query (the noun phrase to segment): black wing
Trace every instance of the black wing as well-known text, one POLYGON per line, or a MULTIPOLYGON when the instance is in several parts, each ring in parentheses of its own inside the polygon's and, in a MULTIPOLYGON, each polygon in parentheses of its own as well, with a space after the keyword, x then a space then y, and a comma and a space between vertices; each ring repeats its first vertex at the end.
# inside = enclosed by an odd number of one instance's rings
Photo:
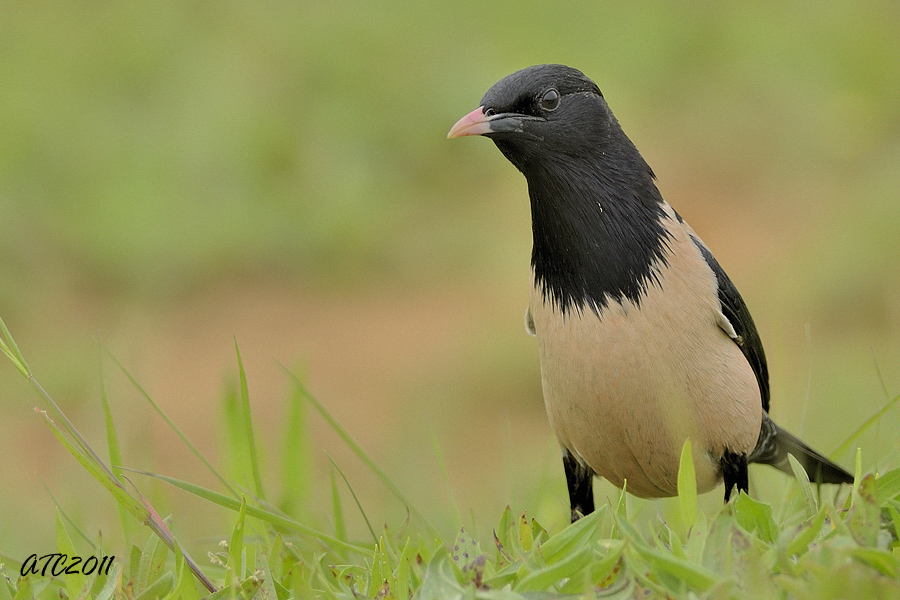
MULTIPOLYGON (((734 339, 751 366, 758 382, 764 413, 756 446, 749 456, 743 458, 743 471, 734 468, 736 464, 727 462, 735 457, 727 452, 723 464, 726 483, 726 501, 733 484, 746 491, 746 462, 757 462, 771 465, 788 474, 793 474, 787 455, 792 453, 807 473, 811 481, 822 483, 852 483, 854 479, 852 475, 777 425, 768 417, 770 394, 767 365, 761 341, 751 316, 739 292, 711 253, 700 240, 692 236, 693 241, 718 280, 718 294, 723 314, 732 326, 736 335, 734 339)), ((738 460, 737 467, 742 463, 738 460)))
POLYGON ((693 241, 700 251, 703 257, 715 275, 718 282, 718 294, 723 314, 732 326, 737 336, 735 340, 753 370, 757 380, 761 395, 762 409, 768 414, 769 408, 770 394, 768 368, 762 344, 755 325, 747 307, 737 289, 709 250, 698 238, 692 236, 693 241))

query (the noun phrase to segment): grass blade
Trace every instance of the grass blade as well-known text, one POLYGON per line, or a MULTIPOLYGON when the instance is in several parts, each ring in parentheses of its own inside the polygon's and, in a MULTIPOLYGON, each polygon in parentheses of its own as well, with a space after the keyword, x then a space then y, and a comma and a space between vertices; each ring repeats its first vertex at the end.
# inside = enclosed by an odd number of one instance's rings
POLYGON ((885 472, 876 479, 876 489, 879 502, 885 503, 890 499, 900 497, 900 468, 885 472))
POLYGON ((51 428, 55 436, 80 464, 112 494, 116 501, 137 519, 141 522, 145 522, 150 516, 149 512, 128 494, 121 482, 108 471, 103 469, 79 448, 69 440, 65 433, 49 416, 45 411, 39 411, 51 428))
MULTIPOLYGON (((105 420, 105 424, 107 439, 107 444, 110 460, 110 465, 113 472, 117 477, 122 476, 122 469, 118 466, 123 464, 120 446, 114 423, 110 404, 106 388, 103 372, 102 358, 100 361, 100 384, 101 398, 105 420)), ((127 512, 121 504, 117 504, 117 508, 119 512, 126 547, 130 547, 130 520, 128 519, 127 512)))
POLYGON ((326 455, 331 463, 333 468, 339 473, 352 496, 372 536, 375 543, 378 543, 378 538, 360 502, 358 497, 349 482, 346 476, 340 468, 326 452, 326 455))
POLYGON ((817 502, 809 480, 809 476, 797 460, 792 454, 788 453, 788 458, 791 468, 800 488, 806 502, 807 512, 807 519, 817 514, 818 510, 817 502))
MULTIPOLYGON (((257 570, 262 573, 262 579, 261 588, 259 595, 261 599, 277 600, 278 596, 274 583, 275 579, 271 569, 268 563, 268 558, 263 548, 257 545, 256 554, 256 558, 257 570)), ((276 559, 277 561, 277 555, 274 555, 276 559)))
POLYGON ((542 565, 519 580, 516 585, 516 591, 536 591, 554 588, 562 580, 571 578, 575 574, 581 571, 594 560, 592 547, 585 545, 568 553, 557 561, 548 565, 542 565))
POLYGON ((803 525, 800 531, 796 533, 787 545, 785 551, 786 555, 791 558, 803 554, 808 550, 810 545, 819 533, 825 522, 827 514, 826 508, 823 506, 814 519, 803 525))
POLYGON ((157 413, 176 434, 186 446, 207 468, 235 498, 240 498, 240 494, 213 466, 188 439, 186 436, 165 413, 143 388, 118 359, 107 350, 107 355, 117 366, 141 395, 154 409, 157 413))
POLYGON ((778 527, 773 518, 771 506, 753 499, 748 495, 743 493, 738 495, 734 505, 735 520, 742 528, 751 533, 756 532, 761 539, 770 544, 776 540, 778 533, 778 527))
POLYGON ((206 600, 233 600, 238 599, 247 600, 251 600, 259 590, 262 584, 261 580, 252 576, 231 587, 226 587, 206 597, 206 600))
POLYGON ((174 589, 167 598, 176 598, 179 600, 199 600, 199 597, 194 580, 191 575, 180 546, 176 546, 174 550, 177 579, 174 589))
MULTIPOLYGON (((66 563, 65 557, 73 557, 78 555, 64 525, 62 517, 59 510, 57 508, 56 519, 56 536, 57 551, 62 554, 63 559, 60 566, 65 567, 66 563)), ((77 569, 72 572, 67 567, 64 572, 61 572, 67 590, 69 594, 69 598, 77 598, 84 587, 87 578, 77 569)))
POLYGON ((109 484, 124 489, 121 483, 106 464, 96 453, 71 422, 62 410, 43 388, 33 375, 29 374, 27 379, 39 395, 50 408, 52 413, 60 420, 62 426, 57 425, 44 411, 38 411, 51 423, 58 438, 63 436, 72 442, 67 446, 76 458, 82 457, 86 461, 91 463, 94 467, 92 472, 102 472, 102 478, 97 477, 107 488, 109 484))
POLYGON ((0 340, 0 350, 5 354, 24 377, 29 378, 31 373, 29 368, 14 339, 8 329, 4 321, 0 317, 0 329, 2 329, 3 336, 0 340))
MULTIPOLYGON (((306 535, 317 539, 323 543, 342 548, 367 556, 371 556, 371 548, 359 546, 346 542, 312 528, 274 510, 258 507, 248 504, 245 508, 246 514, 275 526, 306 535)), ((236 511, 240 510, 241 502, 231 497, 197 485, 170 477, 150 472, 128 469, 129 471, 158 479, 191 494, 228 509, 236 511)))
POLYGON ((129 483, 145 509, 149 514, 148 519, 142 523, 146 525, 166 544, 166 546, 175 553, 176 547, 181 552, 185 561, 188 565, 195 577, 211 592, 215 592, 216 588, 212 582, 205 575, 194 560, 180 545, 175 539, 173 534, 164 521, 131 481, 122 477, 129 483))
POLYGON ((399 488, 375 462, 360 446, 347 431, 311 393, 296 376, 283 366, 279 364, 283 371, 294 380, 295 384, 305 397, 316 409, 331 427, 360 459, 409 510, 426 528, 430 535, 437 538, 441 537, 439 533, 407 498, 399 488))
POLYGON ((548 564, 551 564, 570 554, 577 548, 591 544, 599 535, 599 524, 609 506, 603 504, 597 510, 567 526, 563 530, 551 537, 541 545, 541 553, 548 564))
POLYGON ((114 561, 111 567, 111 572, 107 577, 106 581, 97 596, 97 600, 110 600, 116 597, 124 596, 124 594, 118 595, 117 592, 121 590, 123 565, 118 561, 114 561))
POLYGON ((900 402, 900 394, 887 401, 883 407, 868 419, 858 428, 841 444, 832 452, 830 456, 838 456, 842 455, 848 451, 855 441, 891 409, 900 402))
POLYGON ((229 545, 229 559, 227 567, 226 587, 240 581, 243 576, 244 567, 242 560, 242 556, 244 549, 244 525, 246 510, 246 500, 242 498, 238 513, 238 517, 234 527, 229 545))
POLYGON ((659 550, 647 547, 638 547, 637 550, 644 560, 656 570, 666 572, 696 591, 703 592, 709 589, 718 582, 718 578, 711 572, 699 565, 695 565, 659 550))
POLYGON ((134 591, 138 594, 142 594, 149 588, 162 576, 168 552, 166 545, 160 543, 160 538, 153 536, 147 540, 142 551, 138 566, 138 571, 134 581, 134 591))
POLYGON ((250 464, 255 486, 256 487, 255 494, 257 498, 265 498, 253 430, 252 421, 252 414, 250 408, 248 384, 239 349, 236 337, 234 341, 239 373, 243 419, 245 427, 250 464))
POLYGON ((42 482, 44 489, 57 509, 60 513, 67 524, 73 531, 95 551, 98 549, 94 542, 79 528, 72 518, 69 517, 45 482, 42 482))
POLYGON ((680 459, 680 464, 677 481, 678 500, 683 528, 683 539, 687 540, 691 529, 696 522, 698 506, 696 476, 690 439, 686 439, 683 446, 680 459))
MULTIPOLYGON (((332 495, 332 509, 335 532, 335 537, 346 542, 346 530, 340 496, 337 486, 337 481, 335 475, 336 468, 332 468, 330 472, 330 479, 332 495)), ((342 552, 342 557, 346 559, 346 555, 342 552)))

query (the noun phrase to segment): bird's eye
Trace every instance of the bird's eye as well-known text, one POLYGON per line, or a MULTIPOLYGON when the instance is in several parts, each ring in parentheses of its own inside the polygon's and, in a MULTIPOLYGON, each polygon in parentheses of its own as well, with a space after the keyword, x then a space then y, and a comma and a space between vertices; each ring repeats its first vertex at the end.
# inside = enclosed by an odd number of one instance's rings
POLYGON ((552 88, 544 92, 540 100, 540 107, 545 111, 554 111, 558 107, 560 100, 560 96, 557 90, 552 88))
POLYGON ((490 108, 483 109, 484 116, 487 117, 493 116, 496 112, 494 108, 490 108))

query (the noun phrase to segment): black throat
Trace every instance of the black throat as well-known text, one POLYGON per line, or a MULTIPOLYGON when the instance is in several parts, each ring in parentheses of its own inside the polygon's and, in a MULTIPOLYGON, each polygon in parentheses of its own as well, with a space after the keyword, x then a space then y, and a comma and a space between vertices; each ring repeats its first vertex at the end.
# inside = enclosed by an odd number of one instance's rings
POLYGON ((532 209, 533 247, 531 263, 535 277, 535 284, 541 287, 544 299, 564 314, 573 309, 581 313, 587 305, 599 315, 611 300, 620 303, 627 299, 638 306, 649 285, 659 285, 657 270, 666 264, 668 233, 664 225, 668 217, 663 208, 663 201, 653 180, 653 172, 639 156, 618 164, 607 155, 608 165, 579 160, 565 161, 526 172, 532 209))

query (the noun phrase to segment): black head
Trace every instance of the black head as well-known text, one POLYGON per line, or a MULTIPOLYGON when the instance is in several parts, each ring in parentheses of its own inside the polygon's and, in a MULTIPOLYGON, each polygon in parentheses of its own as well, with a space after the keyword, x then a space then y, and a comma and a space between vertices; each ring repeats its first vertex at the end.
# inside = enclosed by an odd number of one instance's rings
POLYGON ((492 139, 507 158, 528 176, 533 163, 556 162, 554 158, 566 161, 574 157, 588 157, 608 144, 611 136, 621 132, 597 85, 578 70, 562 65, 550 64, 529 67, 509 75, 490 88, 482 98, 480 107, 459 121, 448 135, 454 137, 469 135, 483 135, 492 139))
POLYGON ((516 72, 499 81, 487 91, 482 99, 481 104, 486 113, 496 116, 502 114, 527 116, 537 121, 545 120, 559 122, 566 113, 566 107, 578 104, 595 104, 603 97, 597 85, 578 70, 563 65, 549 64, 529 67, 516 72))

